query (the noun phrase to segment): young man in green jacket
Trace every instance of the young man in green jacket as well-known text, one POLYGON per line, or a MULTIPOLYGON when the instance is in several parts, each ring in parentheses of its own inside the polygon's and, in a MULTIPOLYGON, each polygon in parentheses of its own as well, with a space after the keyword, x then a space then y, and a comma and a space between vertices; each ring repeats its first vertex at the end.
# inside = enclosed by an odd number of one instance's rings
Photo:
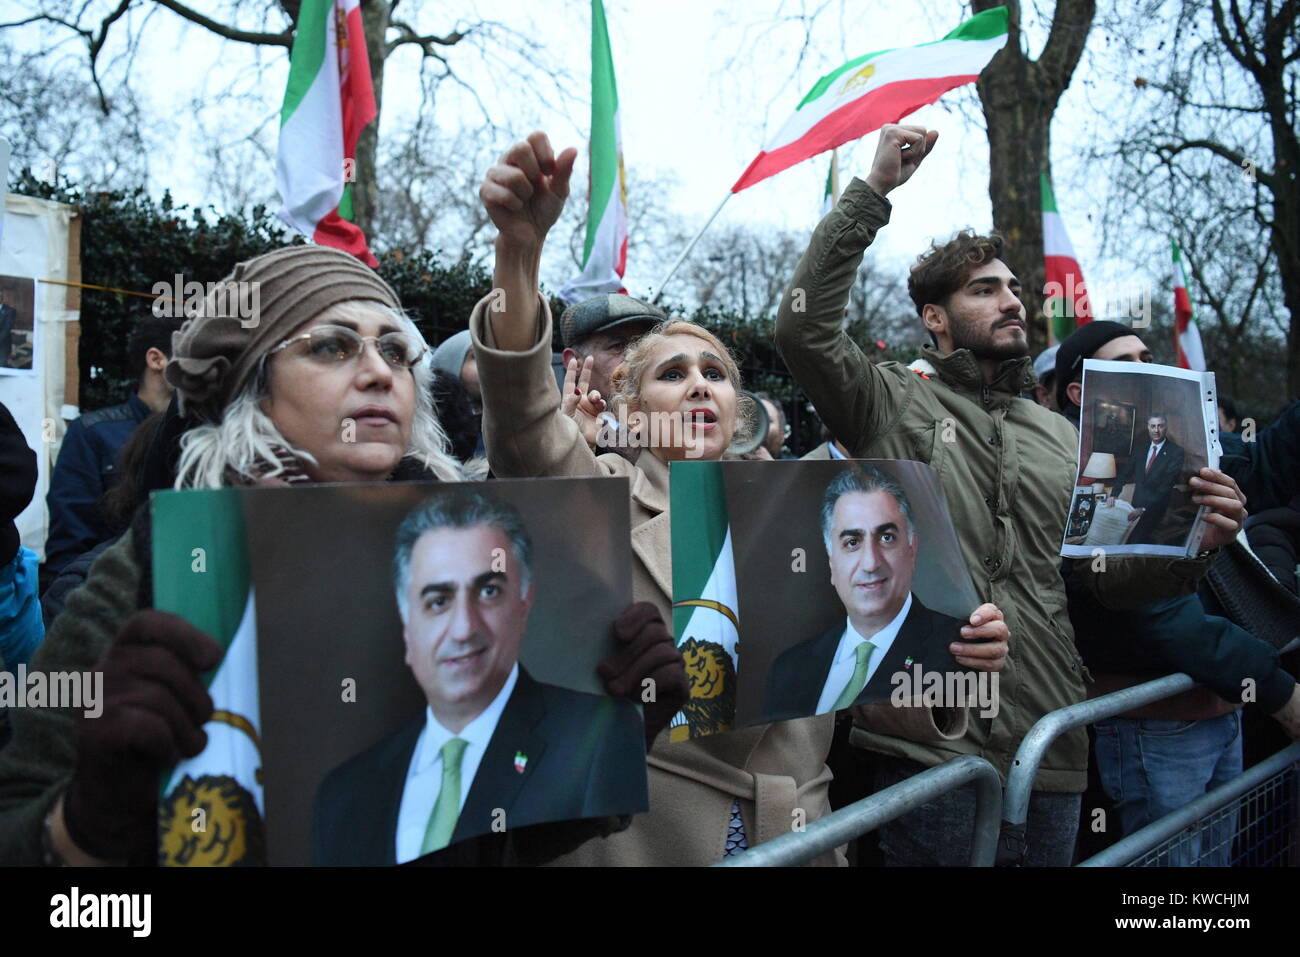
MULTIPOLYGON (((891 214, 885 194, 907 181, 937 141, 938 133, 913 126, 885 126, 867 181, 855 179, 815 232, 781 304, 776 335, 784 360, 830 430, 855 458, 898 458, 925 461, 938 471, 961 547, 981 599, 1002 607, 1012 636, 996 716, 971 716, 970 730, 962 739, 922 744, 870 731, 856 730, 853 742, 882 756, 877 786, 889 784, 961 754, 981 754, 1005 777, 1024 734, 1046 713, 1084 700, 1083 666, 1073 642, 1058 558, 1076 470, 1076 434, 1062 417, 1020 396, 1034 384, 1019 282, 999 257, 1002 240, 963 234, 924 255, 913 269, 908 288, 934 344, 923 351, 930 370, 919 373, 898 362, 873 365, 841 328, 841 317, 864 252, 891 214)), ((1222 473, 1203 472, 1198 490, 1213 509, 1205 553, 1192 560, 1116 558, 1079 561, 1077 571, 1104 606, 1120 609, 1192 592, 1216 549, 1234 535, 1245 514, 1235 489, 1222 473)), ((1087 766, 1087 734, 1078 728, 1060 737, 1048 751, 1035 780, 1026 834, 1029 864, 1070 864, 1087 766)), ((881 829, 881 844, 889 864, 967 864, 973 823, 973 792, 968 788, 941 797, 881 829)))

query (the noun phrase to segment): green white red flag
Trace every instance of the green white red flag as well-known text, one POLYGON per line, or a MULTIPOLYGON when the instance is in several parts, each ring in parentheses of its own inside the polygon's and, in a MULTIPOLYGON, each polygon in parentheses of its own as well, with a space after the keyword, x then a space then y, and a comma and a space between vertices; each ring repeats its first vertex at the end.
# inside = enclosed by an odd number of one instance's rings
POLYGON ((1178 367, 1205 372, 1206 366, 1204 353, 1198 325, 1195 320, 1187 287, 1186 272, 1179 245, 1171 240, 1174 280, 1175 341, 1178 367))
POLYGON ((1049 176, 1043 172, 1040 176, 1045 273, 1044 310, 1053 342, 1063 341, 1078 325, 1092 321, 1093 316, 1082 272, 1058 210, 1049 176))
POLYGON ((626 292, 623 282, 626 267, 628 236, 626 181, 622 149, 619 105, 605 12, 601 0, 592 0, 592 104, 590 142, 589 206, 582 271, 561 289, 560 296, 566 303, 578 302, 601 294, 626 292))
POLYGON ((315 242, 347 251, 374 268, 377 264, 361 231, 351 220, 356 143, 363 128, 377 116, 359 0, 302 0, 291 53, 290 70, 282 109, 277 165, 277 182, 283 205, 279 217, 315 242))
POLYGON ((859 138, 887 124, 894 123, 956 87, 972 82, 1007 40, 1008 8, 999 6, 970 18, 942 39, 917 46, 877 51, 850 61, 820 79, 761 153, 755 158, 730 191, 735 193, 820 153, 859 138))

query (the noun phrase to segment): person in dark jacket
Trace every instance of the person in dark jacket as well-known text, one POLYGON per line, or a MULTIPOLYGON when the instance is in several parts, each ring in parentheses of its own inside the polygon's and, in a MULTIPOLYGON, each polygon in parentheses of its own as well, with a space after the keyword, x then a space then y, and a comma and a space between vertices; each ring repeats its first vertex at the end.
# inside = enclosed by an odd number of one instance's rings
POLYGON ((100 512, 100 498, 118 482, 116 467, 120 451, 137 426, 152 413, 166 410, 172 391, 163 372, 172 351, 172 335, 180 326, 172 319, 144 318, 132 335, 128 345, 128 358, 138 374, 137 390, 126 402, 87 413, 67 426, 47 495, 50 518, 44 572, 48 580, 56 576, 68 563, 113 535, 100 512))
POLYGON ((1300 559, 1300 494, 1287 505, 1264 510, 1250 517, 1245 526, 1248 539, 1253 550, 1275 578, 1293 594, 1300 594, 1297 578, 1297 564, 1300 559))
MULTIPOLYGON (((1095 697, 1174 672, 1186 673, 1205 686, 1095 724, 1095 758, 1103 789, 1113 802, 1124 834, 1131 833, 1237 776, 1242 770, 1241 706, 1247 701, 1275 717, 1292 737, 1300 736, 1300 686, 1281 666, 1276 649, 1222 617, 1209 614, 1197 594, 1118 613, 1106 609, 1074 578, 1072 566, 1065 562, 1063 569, 1077 646, 1094 677, 1088 696, 1095 697)), ((1062 414, 1078 427, 1083 359, 1152 362, 1151 352, 1129 326, 1103 320, 1086 324, 1061 343, 1057 357, 1057 397, 1062 414)), ((1173 859, 1176 863, 1227 864, 1235 821, 1225 819, 1212 828, 1208 844, 1201 835, 1179 847, 1173 859)))
MULTIPOLYGON (((37 555, 21 545, 15 519, 31 501, 38 480, 37 459, 9 410, 0 403, 0 672, 27 663, 44 637, 44 628, 36 601, 37 575, 37 555)), ((8 740, 8 722, 5 708, 0 707, 0 748, 8 740)))

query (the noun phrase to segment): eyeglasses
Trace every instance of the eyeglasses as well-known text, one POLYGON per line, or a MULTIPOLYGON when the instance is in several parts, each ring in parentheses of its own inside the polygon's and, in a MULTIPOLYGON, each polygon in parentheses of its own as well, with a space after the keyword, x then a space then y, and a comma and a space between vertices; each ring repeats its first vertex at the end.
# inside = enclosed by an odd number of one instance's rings
POLYGON ((268 351, 268 356, 301 342, 306 343, 296 351, 298 356, 312 360, 323 365, 331 365, 353 360, 361 354, 366 342, 373 342, 380 357, 394 368, 409 369, 419 362, 427 348, 414 337, 404 332, 396 331, 379 336, 364 337, 347 327, 331 325, 320 325, 305 333, 283 341, 268 351))

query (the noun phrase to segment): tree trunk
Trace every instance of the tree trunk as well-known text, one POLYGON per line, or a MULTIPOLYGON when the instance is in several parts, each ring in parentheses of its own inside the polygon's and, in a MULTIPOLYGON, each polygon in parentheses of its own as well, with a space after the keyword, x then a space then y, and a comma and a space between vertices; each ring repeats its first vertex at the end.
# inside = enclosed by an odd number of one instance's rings
POLYGON ((1008 41, 981 74, 977 86, 986 119, 990 152, 990 193, 995 228, 1008 241, 1003 260, 1022 283, 1022 296, 1029 321, 1028 335, 1031 352, 1038 352, 1048 344, 1047 321, 1042 309, 1045 273, 1040 176, 1050 172, 1050 123, 1062 92, 1068 87, 1095 13, 1095 0, 1057 0, 1053 13, 1051 32, 1039 61, 1029 60, 1021 48, 1020 3, 1016 0, 972 0, 973 11, 977 13, 1002 5, 1009 7, 1008 41))
POLYGON ((1040 174, 1049 169, 1049 127, 1054 104, 1046 103, 1034 81, 1034 64, 1022 56, 1006 57, 1008 50, 998 53, 977 84, 986 119, 990 156, 989 192, 992 204, 994 229, 1007 241, 1003 259, 1022 284, 1022 297, 1029 320, 1028 334, 1031 351, 1037 353, 1047 346, 1047 323, 1043 310, 1043 290, 1045 282, 1044 241, 1042 226, 1040 174))
POLYGON ((376 107, 376 119, 362 131, 357 143, 355 178, 352 187, 354 221, 368 239, 372 238, 372 226, 378 199, 376 173, 379 118, 382 114, 382 93, 385 53, 385 40, 390 20, 391 4, 388 0, 363 0, 361 7, 376 107))

